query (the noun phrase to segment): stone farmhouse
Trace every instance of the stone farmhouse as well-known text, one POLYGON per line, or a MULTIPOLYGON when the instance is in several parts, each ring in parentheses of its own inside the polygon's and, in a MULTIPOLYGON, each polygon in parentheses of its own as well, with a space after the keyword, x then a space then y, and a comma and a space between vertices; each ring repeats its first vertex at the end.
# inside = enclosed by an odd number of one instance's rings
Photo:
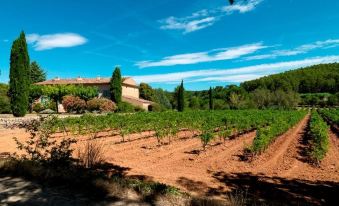
MULTIPOLYGON (((93 86, 98 88, 99 92, 99 98, 110 98, 110 78, 103 78, 99 77, 95 78, 83 78, 79 77, 77 78, 69 79, 53 78, 55 79, 48 80, 41 82, 35 84, 40 85, 74 85, 93 86)), ((140 98, 139 93, 139 86, 133 78, 129 77, 123 77, 122 80, 122 101, 127 102, 135 106, 138 106, 148 111, 153 102, 140 98)), ((61 104, 59 106, 59 111, 64 111, 61 104)))

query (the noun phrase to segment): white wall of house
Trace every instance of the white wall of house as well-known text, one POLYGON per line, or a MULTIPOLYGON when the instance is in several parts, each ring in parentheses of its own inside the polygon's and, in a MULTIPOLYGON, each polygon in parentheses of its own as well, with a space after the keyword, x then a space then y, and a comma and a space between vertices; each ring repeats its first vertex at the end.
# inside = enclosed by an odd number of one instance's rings
POLYGON ((127 86, 123 85, 122 86, 122 96, 131 96, 129 97, 139 98, 139 89, 137 88, 127 86))

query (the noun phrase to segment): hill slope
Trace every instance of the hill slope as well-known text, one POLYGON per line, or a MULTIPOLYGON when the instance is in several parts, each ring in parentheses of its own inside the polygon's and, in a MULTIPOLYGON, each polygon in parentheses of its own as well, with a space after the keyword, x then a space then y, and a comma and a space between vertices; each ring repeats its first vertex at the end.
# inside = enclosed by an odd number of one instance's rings
POLYGON ((258 88, 266 88, 273 91, 281 89, 286 91, 291 90, 301 93, 315 93, 326 92, 335 93, 339 91, 339 63, 334 63, 330 64, 321 64, 303 68, 289 71, 279 74, 271 75, 254 80, 248 81, 241 84, 241 87, 248 91, 252 91, 258 88))

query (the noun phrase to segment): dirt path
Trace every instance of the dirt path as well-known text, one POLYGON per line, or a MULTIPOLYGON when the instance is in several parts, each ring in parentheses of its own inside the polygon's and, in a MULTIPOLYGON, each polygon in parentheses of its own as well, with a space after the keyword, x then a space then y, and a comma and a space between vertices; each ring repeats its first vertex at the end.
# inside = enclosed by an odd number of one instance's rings
POLYGON ((304 134, 310 117, 308 114, 304 119, 295 126, 282 135, 276 138, 276 139, 262 155, 261 155, 252 163, 254 167, 253 169, 259 173, 264 173, 268 174, 281 175, 291 168, 297 159, 296 157, 298 153, 298 149, 300 141, 304 134))

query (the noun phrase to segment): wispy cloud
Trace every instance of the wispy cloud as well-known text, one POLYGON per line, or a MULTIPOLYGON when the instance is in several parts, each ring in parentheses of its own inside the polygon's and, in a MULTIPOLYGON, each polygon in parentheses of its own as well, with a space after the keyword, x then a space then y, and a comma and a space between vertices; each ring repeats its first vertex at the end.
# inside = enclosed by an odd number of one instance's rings
POLYGON ((226 6, 222 8, 222 11, 224 11, 228 14, 231 14, 235 12, 244 13, 254 10, 258 4, 259 5, 262 1, 263 0, 248 0, 250 1, 241 2, 237 4, 226 6))
POLYGON ((4 42, 6 43, 10 41, 7 39, 3 39, 3 43, 4 42))
POLYGON ((158 21, 162 24, 160 28, 166 30, 181 30, 185 34, 200 30, 205 28, 211 26, 218 21, 225 15, 230 15, 236 12, 243 13, 249 12, 255 9, 263 0, 250 0, 242 2, 241 1, 233 5, 229 5, 215 9, 206 10, 208 9, 201 10, 190 15, 185 17, 177 17, 171 16, 165 19, 158 21))
POLYGON ((43 50, 47 50, 57 48, 61 48, 72 47, 81 45, 85 44, 88 40, 84 37, 78 34, 74 33, 58 33, 54 34, 43 35, 35 34, 28 34, 26 38, 28 43, 32 44, 35 50, 39 51, 43 50))
POLYGON ((212 69, 200 70, 181 72, 161 74, 148 75, 138 76, 134 76, 135 80, 139 82, 156 83, 170 84, 181 80, 185 80, 185 82, 204 82, 208 81, 213 82, 226 82, 239 83, 245 81, 255 79, 267 75, 307 66, 324 63, 328 63, 339 62, 339 55, 334 56, 328 56, 309 58, 295 61, 279 62, 267 64, 262 64, 244 67, 235 68, 227 69, 212 69))
POLYGON ((198 63, 215 61, 235 59, 245 55, 251 54, 259 50, 267 47, 260 43, 255 43, 253 44, 242 45, 237 47, 223 48, 216 49, 209 51, 205 52, 189 53, 170 56, 165 57, 158 61, 145 61, 137 62, 136 65, 140 68, 151 67, 166 66, 181 65, 194 64, 198 63))
POLYGON ((337 47, 339 46, 339 39, 328 39, 330 40, 322 41, 317 41, 309 44, 305 44, 289 50, 274 50, 270 53, 268 54, 256 55, 243 58, 246 60, 253 60, 268 59, 272 59, 283 56, 295 56, 295 55, 307 53, 313 50, 318 49, 323 49, 337 47))

